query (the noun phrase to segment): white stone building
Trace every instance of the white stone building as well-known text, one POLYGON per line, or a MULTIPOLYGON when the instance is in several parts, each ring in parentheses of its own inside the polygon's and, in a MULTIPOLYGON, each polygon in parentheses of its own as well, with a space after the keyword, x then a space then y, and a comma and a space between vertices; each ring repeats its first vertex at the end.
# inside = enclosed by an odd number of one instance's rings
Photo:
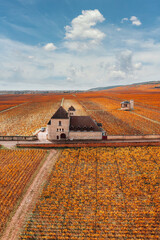
POLYGON ((125 101, 121 102, 121 110, 126 110, 131 111, 129 110, 134 110, 134 100, 129 100, 131 101, 125 101))
POLYGON ((74 107, 72 105, 68 110, 68 112, 61 106, 55 113, 51 118, 47 125, 48 139, 48 140, 52 141, 53 140, 78 140, 91 139, 98 140, 102 139, 102 135, 106 135, 105 134, 104 130, 100 127, 98 125, 90 116, 76 116, 76 111, 74 107))

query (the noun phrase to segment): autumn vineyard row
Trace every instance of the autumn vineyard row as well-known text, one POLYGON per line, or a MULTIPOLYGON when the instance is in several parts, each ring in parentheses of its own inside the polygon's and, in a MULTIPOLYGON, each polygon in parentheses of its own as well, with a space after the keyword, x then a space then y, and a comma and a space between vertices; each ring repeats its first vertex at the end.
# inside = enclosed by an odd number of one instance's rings
POLYGON ((5 227, 10 215, 14 209, 17 203, 20 199, 29 181, 45 156, 47 152, 46 150, 10 150, 0 149, 0 234, 1 234, 5 227))
POLYGON ((60 158, 57 162, 41 195, 31 215, 20 236, 20 239, 109 239, 159 239, 159 218, 158 213, 160 209, 159 198, 159 168, 160 154, 159 147, 126 147, 124 148, 96 148, 68 149, 64 150, 60 158))
POLYGON ((69 106, 73 105, 76 109, 78 115, 89 115, 98 122, 102 123, 103 127, 106 131, 108 135, 135 135, 160 134, 160 99, 158 93, 141 93, 137 94, 132 92, 128 93, 120 92, 103 91, 105 92, 66 94, 57 94, 35 95, 7 96, 0 97, 0 105, 3 110, 3 105, 9 107, 12 105, 17 107, 4 112, 0 112, 0 135, 8 136, 15 135, 20 135, 27 136, 34 135, 36 131, 42 127, 46 127, 47 124, 51 117, 60 105, 63 98, 64 98, 64 103, 63 107, 67 110, 69 106), (135 107, 134 111, 121 111, 121 101, 126 100, 135 99, 135 107))
POLYGON ((104 142, 88 143, 84 143, 80 142, 82 143, 58 143, 52 144, 54 143, 48 144, 22 144, 17 144, 17 147, 20 148, 44 148, 48 149, 53 148, 75 148, 92 147, 121 147, 138 146, 160 146, 160 142, 104 142))

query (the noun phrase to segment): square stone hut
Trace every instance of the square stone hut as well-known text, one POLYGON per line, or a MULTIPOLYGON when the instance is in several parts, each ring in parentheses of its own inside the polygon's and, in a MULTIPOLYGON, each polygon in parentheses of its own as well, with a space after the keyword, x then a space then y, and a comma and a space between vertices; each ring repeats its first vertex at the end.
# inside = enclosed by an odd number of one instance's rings
POLYGON ((77 116, 75 115, 76 111, 74 107, 72 105, 68 110, 68 112, 61 106, 55 113, 51 118, 47 125, 48 139, 48 140, 52 141, 53 140, 83 140, 85 139, 100 140, 102 139, 102 135, 105 135, 105 133, 101 126, 97 126, 99 125, 89 116, 77 116))
POLYGON ((127 111, 134 110, 134 100, 129 100, 131 101, 125 101, 121 102, 121 110, 127 110, 125 111, 129 110, 127 111))

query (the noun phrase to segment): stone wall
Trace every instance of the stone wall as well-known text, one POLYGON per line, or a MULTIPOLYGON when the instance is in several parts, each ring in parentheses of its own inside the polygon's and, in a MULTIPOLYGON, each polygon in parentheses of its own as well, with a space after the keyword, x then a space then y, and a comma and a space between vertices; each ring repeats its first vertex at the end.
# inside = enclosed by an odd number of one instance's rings
POLYGON ((148 139, 160 139, 160 135, 138 135, 134 136, 133 135, 129 136, 107 136, 107 140, 134 140, 138 139, 136 140, 140 140, 143 139, 141 140, 148 139))
POLYGON ((67 119, 51 119, 51 125, 47 125, 48 140, 57 140, 57 136, 58 136, 60 140, 61 139, 61 135, 63 132, 66 136, 66 139, 68 139, 69 131, 69 121, 71 120, 67 119), (59 125, 59 123, 61 120, 61 125, 59 125))
POLYGON ((38 140, 37 136, 0 136, 0 141, 33 141, 38 140))
POLYGON ((102 132, 91 132, 83 131, 85 132, 76 131, 78 132, 70 131, 69 134, 69 139, 72 140, 72 139, 74 140, 79 139, 79 140, 83 139, 82 140, 86 139, 101 140, 102 138, 102 132))

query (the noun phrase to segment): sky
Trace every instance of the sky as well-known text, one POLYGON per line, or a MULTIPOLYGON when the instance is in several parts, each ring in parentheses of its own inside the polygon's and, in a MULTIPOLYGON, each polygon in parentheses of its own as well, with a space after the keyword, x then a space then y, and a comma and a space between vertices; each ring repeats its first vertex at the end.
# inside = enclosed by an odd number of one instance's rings
POLYGON ((130 84, 138 82, 155 81, 160 80, 159 74, 160 72, 160 0, 57 0, 0 0, 0 90, 84 90, 96 87, 101 87, 124 84, 130 84))

